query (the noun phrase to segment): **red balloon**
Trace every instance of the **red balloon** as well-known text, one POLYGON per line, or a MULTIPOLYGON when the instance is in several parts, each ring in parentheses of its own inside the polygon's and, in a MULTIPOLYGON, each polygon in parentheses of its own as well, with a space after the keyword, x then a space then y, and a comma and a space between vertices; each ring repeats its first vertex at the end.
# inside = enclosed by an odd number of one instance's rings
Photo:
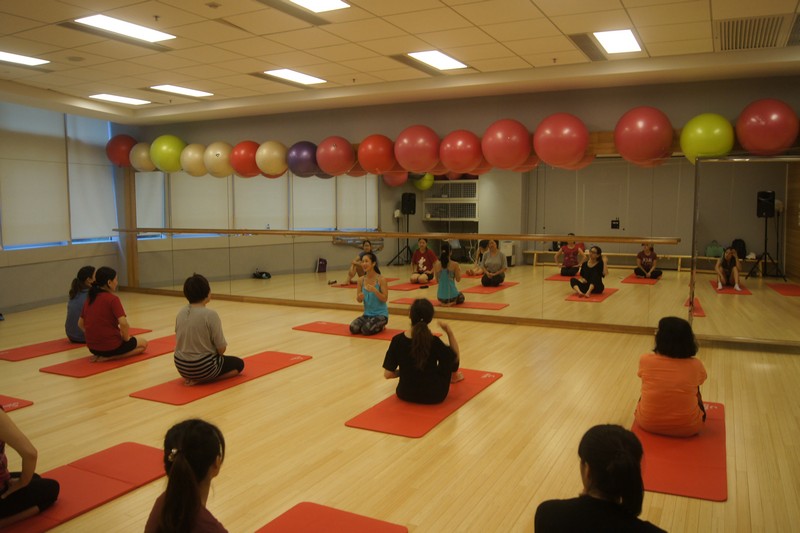
POLYGON ((393 172, 388 172, 384 173, 382 178, 385 184, 391 187, 395 187, 403 185, 407 182, 409 173, 406 171, 395 171, 393 172))
POLYGON ((316 156, 318 165, 323 172, 332 175, 337 175, 344 174, 354 166, 356 158, 355 152, 350 142, 342 137, 338 136, 332 136, 323 140, 317 147, 316 156))
POLYGON ((775 99, 762 99, 751 103, 742 112, 737 120, 735 128, 738 140, 742 146, 749 152, 756 155, 773 155, 782 153, 791 148, 797 138, 800 125, 797 115, 791 107, 783 101, 775 99))
POLYGON ((587 149, 589 141, 589 132, 584 123, 576 116, 566 113, 556 113, 545 118, 538 126, 534 135, 534 148, 536 153, 544 162, 557 167, 573 165, 580 161, 587 149))
POLYGON ((569 165, 563 165, 559 167, 569 170, 580 170, 588 166, 595 158, 595 154, 585 154, 581 159, 574 163, 569 165))
POLYGON ((347 173, 350 177, 361 177, 366 175, 367 171, 363 169, 357 160, 354 165, 347 173))
POLYGON ((458 173, 462 173, 469 172, 480 164, 482 158, 481 141, 479 137, 470 131, 464 130, 455 130, 444 137, 439 148, 439 156, 442 164, 451 171, 458 173))
POLYGON ((394 155, 393 142, 386 136, 379 134, 374 134, 365 138, 358 147, 358 161, 363 169, 370 173, 379 174, 390 171, 395 166, 396 162, 394 155))
POLYGON ((490 125, 484 133, 481 143, 482 151, 485 158, 493 167, 504 169, 512 169, 523 164, 531 152, 531 134, 522 123, 512 119, 501 119, 490 125))
POLYGON ((528 172, 536 167, 540 162, 539 157, 535 154, 531 154, 527 160, 521 165, 511 170, 522 173, 524 172, 528 172))
POLYGON ((237 174, 243 177, 248 178, 259 175, 261 171, 256 163, 255 156, 260 144, 253 141, 242 141, 233 147, 230 156, 229 162, 237 174))
POLYGON ((492 165, 487 161, 485 157, 482 157, 481 163, 475 168, 470 171, 470 175, 478 176, 482 175, 492 170, 492 165))
POLYGON ((443 163, 439 162, 433 168, 428 171, 429 172, 435 175, 442 175, 447 174, 448 170, 443 163))
POLYGON ((106 153, 109 160, 114 164, 121 167, 126 167, 131 166, 129 154, 134 145, 136 145, 138 141, 129 135, 121 134, 111 138, 106 145, 106 153))
POLYGON ((452 172, 448 172, 445 176, 448 180, 457 180, 461 178, 462 174, 463 173, 457 172, 456 172, 450 171, 452 172))
POLYGON ((663 156, 663 153, 670 153, 673 142, 674 131, 668 117, 658 109, 646 106, 642 106, 631 109, 622 116, 617 123, 614 133, 614 139, 617 150, 622 157, 628 161, 634 163, 648 162, 663 156))
POLYGON ((429 127, 422 125, 415 125, 407 128, 398 135, 394 148, 394 154, 397 160, 404 169, 412 172, 423 173, 431 171, 439 162, 439 152, 440 140, 437 134, 429 127))

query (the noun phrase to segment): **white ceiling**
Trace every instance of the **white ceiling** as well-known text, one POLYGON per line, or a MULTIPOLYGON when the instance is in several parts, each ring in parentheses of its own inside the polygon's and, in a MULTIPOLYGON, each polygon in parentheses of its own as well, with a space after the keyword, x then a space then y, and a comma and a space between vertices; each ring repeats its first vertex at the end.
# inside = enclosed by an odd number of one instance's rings
POLYGON ((440 99, 581 88, 800 74, 800 46, 787 46, 800 7, 800 0, 347 0, 352 8, 317 15, 327 23, 315 25, 266 5, 286 0, 101 0, 1 0, 0 5, 0 50, 50 60, 39 68, 20 67, 0 62, 0 100, 91 116, 129 124, 149 124, 440 99), (159 51, 64 27, 63 23, 98 12, 177 35, 159 51), (644 51, 593 62, 567 36, 623 28, 633 28, 644 51), (433 76, 391 57, 436 48, 470 66, 466 69, 433 76), (302 89, 252 75, 273 68, 290 68, 328 80, 324 84, 302 89), (214 93, 212 97, 200 99, 164 94, 147 88, 159 84, 179 85, 214 93), (137 107, 97 102, 86 97, 100 92, 151 100, 153 104, 137 107), (763 28, 772 28, 773 41, 752 43, 763 28))

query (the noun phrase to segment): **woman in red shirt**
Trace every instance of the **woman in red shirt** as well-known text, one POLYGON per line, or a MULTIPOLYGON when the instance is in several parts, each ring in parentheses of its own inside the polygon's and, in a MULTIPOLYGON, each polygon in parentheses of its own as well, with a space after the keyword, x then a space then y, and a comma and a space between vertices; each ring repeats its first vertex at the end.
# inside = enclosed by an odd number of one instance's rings
POLYGON ((418 240, 418 248, 413 254, 411 262, 411 267, 412 273, 410 279, 410 283, 416 283, 425 284, 433 279, 433 267, 437 260, 435 253, 427 247, 427 240, 423 237, 418 240))

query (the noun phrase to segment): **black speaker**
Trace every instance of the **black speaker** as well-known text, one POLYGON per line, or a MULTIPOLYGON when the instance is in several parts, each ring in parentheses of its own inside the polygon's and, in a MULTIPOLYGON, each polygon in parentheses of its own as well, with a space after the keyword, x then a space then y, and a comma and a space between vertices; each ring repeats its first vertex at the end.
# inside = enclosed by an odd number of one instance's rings
POLYGON ((757 217, 762 218, 773 218, 775 215, 775 191, 759 191, 757 194, 757 217))
MULTIPOLYGON (((405 215, 414 215, 416 212, 416 197, 415 193, 402 193, 401 209, 401 213, 405 215)), ((774 193, 773 196, 774 199, 774 193)))

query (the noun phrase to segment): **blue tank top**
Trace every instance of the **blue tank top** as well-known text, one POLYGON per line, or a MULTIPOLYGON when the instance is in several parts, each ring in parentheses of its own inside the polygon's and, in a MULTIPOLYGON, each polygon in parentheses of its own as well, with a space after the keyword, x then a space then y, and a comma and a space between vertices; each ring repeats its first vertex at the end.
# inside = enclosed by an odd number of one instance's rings
POLYGON ((439 300, 451 300, 457 297, 459 293, 454 277, 454 273, 444 268, 440 273, 438 283, 437 296, 439 300))
MULTIPOLYGON (((364 298, 363 302, 364 306, 364 316, 381 316, 388 317, 388 306, 386 302, 381 301, 375 293, 362 290, 364 298)), ((380 282, 378 277, 375 283, 375 287, 379 293, 380 291, 380 282)), ((365 278, 363 283, 367 283, 368 280, 365 278)))

